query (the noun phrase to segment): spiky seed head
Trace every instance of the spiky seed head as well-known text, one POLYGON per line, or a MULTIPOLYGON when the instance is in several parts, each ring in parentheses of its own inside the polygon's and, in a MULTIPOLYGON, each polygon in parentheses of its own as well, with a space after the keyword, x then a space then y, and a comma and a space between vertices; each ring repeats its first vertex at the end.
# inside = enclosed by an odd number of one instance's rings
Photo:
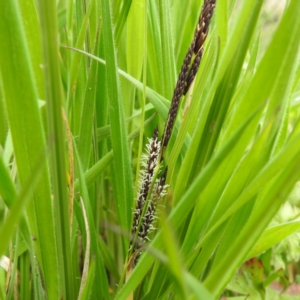
POLYGON ((136 203, 136 208, 134 212, 132 231, 132 236, 136 233, 139 222, 143 211, 144 205, 148 195, 152 180, 154 172, 157 166, 160 149, 160 142, 158 139, 158 127, 156 127, 154 131, 153 138, 149 139, 149 143, 146 147, 147 156, 143 156, 147 159, 141 164, 146 168, 142 172, 141 180, 140 184, 139 191, 136 203))

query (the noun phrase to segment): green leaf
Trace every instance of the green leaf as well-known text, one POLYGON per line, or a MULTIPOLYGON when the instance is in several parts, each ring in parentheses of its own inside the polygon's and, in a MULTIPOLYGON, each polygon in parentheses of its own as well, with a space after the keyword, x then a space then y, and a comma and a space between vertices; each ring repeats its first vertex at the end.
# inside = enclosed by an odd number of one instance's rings
POLYGON ((49 138, 54 142, 50 152, 50 166, 52 185, 52 191, 54 195, 54 200, 56 227, 56 239, 57 253, 63 254, 58 256, 59 269, 63 298, 74 298, 74 285, 72 263, 71 258, 70 229, 68 209, 68 197, 66 171, 64 136, 64 129, 62 117, 63 98, 58 50, 58 36, 56 3, 45 0, 40 0, 38 5, 39 9, 39 17, 41 25, 44 71, 46 87, 46 106, 48 126, 48 132, 49 138))
MULTIPOLYGON (((9 215, 0 230, 1 245, 0 246, 0 258, 4 253, 4 252, 8 246, 9 242, 12 237, 15 230, 15 226, 20 218, 27 201, 32 198, 33 193, 36 186, 40 179, 40 176, 44 168, 45 160, 45 155, 41 155, 35 165, 33 169, 33 173, 29 180, 24 184, 21 192, 17 198, 12 205, 9 215)), ((44 154, 46 153, 41 153, 44 154)))
POLYGON ((186 271, 183 275, 188 286, 193 292, 193 298, 189 298, 191 299, 204 300, 211 300, 215 299, 213 297, 208 291, 194 276, 187 272, 186 271))
MULTIPOLYGON (((104 46, 107 65, 106 71, 107 79, 108 95, 110 103, 110 114, 111 128, 112 146, 114 153, 114 166, 116 183, 115 198, 115 205, 119 221, 124 228, 129 230, 131 223, 131 210, 133 202, 133 183, 130 162, 129 150, 127 142, 127 137, 121 93, 121 89, 118 76, 116 56, 114 44, 113 31, 110 8, 110 2, 107 0, 102 1, 103 34, 104 38, 104 46)), ((125 245, 129 244, 125 241, 125 245)))
MULTIPOLYGON (((83 103, 82 111, 81 116, 81 120, 83 120, 81 123, 79 137, 79 151, 83 166, 84 170, 88 168, 92 151, 92 138, 95 115, 96 89, 98 69, 98 65, 96 61, 92 60, 87 81, 85 89, 85 95, 83 103)), ((97 54, 99 50, 99 45, 100 39, 99 32, 96 37, 94 54, 97 54)))
POLYGON ((228 31, 229 11, 229 7, 228 0, 224 0, 226 1, 222 1, 218 2, 216 6, 217 28, 220 44, 220 53, 222 54, 223 51, 226 46, 228 38, 228 31))
MULTIPOLYGON (((6 109, 13 142, 13 147, 17 165, 18 175, 21 186, 30 180, 34 165, 41 153, 45 148, 45 142, 40 114, 39 113, 36 88, 26 45, 25 35, 22 27, 18 8, 15 0, 7 2, 4 2, 0 11, 0 28, 5 28, 8 30, 0 30, 0 41, 3 46, 0 51, 0 57, 1 63, 0 68, 3 92, 6 109)), ((28 207, 28 213, 32 234, 38 239, 39 243, 35 243, 38 258, 44 276, 46 289, 49 297, 54 299, 58 298, 59 289, 58 284, 58 270, 56 249, 55 247, 53 209, 51 199, 49 175, 46 166, 44 166, 40 180, 35 188, 33 200, 28 207)))
POLYGON ((179 250, 175 242, 173 234, 172 234, 170 226, 164 218, 166 218, 162 215, 161 219, 162 225, 162 238, 164 242, 164 248, 165 248, 168 259, 168 263, 169 269, 175 278, 175 284, 178 289, 178 293, 183 299, 186 298, 187 292, 186 282, 185 282, 183 277, 184 269, 182 265, 181 260, 179 253, 179 250))
POLYGON ((139 80, 140 79, 143 65, 143 59, 145 48, 144 36, 145 32, 145 11, 146 0, 133 0, 131 4, 130 10, 127 17, 127 49, 126 53, 127 57, 127 69, 129 74, 135 78, 139 80))
POLYGON ((36 46, 41 44, 41 32, 40 32, 38 16, 36 6, 36 2, 32 1, 26 1, 18 0, 18 4, 20 9, 21 16, 22 26, 25 32, 26 40, 32 68, 35 81, 35 84, 37 91, 39 99, 45 99, 45 94, 44 81, 43 70, 40 65, 42 60, 42 49, 36 46), (27 16, 30 15, 30 18, 27 16))
POLYGON ((4 164, 4 163, 1 156, 0 159, 0 179, 1 177, 0 184, 0 194, 2 198, 5 202, 8 207, 11 207, 15 198, 17 193, 16 192, 14 185, 11 179, 7 169, 4 164))
POLYGON ((293 222, 289 222, 283 223, 279 225, 273 226, 267 229, 266 229, 253 248, 249 253, 246 259, 249 259, 258 255, 275 245, 300 229, 300 223, 299 221, 295 221, 293 222))
POLYGON ((122 8, 120 12, 120 14, 117 19, 116 30, 116 40, 117 42, 120 38, 124 28, 124 25, 128 16, 132 2, 132 0, 129 0, 124 2, 122 8))
POLYGON ((157 92, 165 97, 164 90, 164 84, 163 71, 162 50, 161 31, 159 22, 160 18, 159 14, 157 1, 150 1, 148 10, 149 12, 149 23, 147 33, 147 53, 149 57, 148 60, 152 62, 149 67, 149 72, 150 72, 154 87, 157 92))
MULTIPOLYGON (((81 60, 82 56, 77 53, 74 53, 71 62, 69 79, 68 100, 67 105, 68 109, 68 113, 71 109, 72 104, 71 100, 76 86, 77 84, 77 78, 79 73, 81 60)), ((94 5, 95 1, 90 1, 89 4, 88 8, 79 31, 76 43, 76 48, 80 49, 83 47, 87 29, 89 17, 94 5)))
MULTIPOLYGON (((161 40, 162 52, 161 50, 162 60, 162 70, 163 80, 161 83, 164 89, 164 93, 163 94, 167 99, 171 99, 173 92, 176 80, 176 75, 175 60, 173 40, 173 36, 171 20, 171 7, 172 1, 168 0, 163 1, 158 1, 158 7, 160 26, 161 40)), ((160 53, 156 52, 156 55, 160 55, 160 53)))

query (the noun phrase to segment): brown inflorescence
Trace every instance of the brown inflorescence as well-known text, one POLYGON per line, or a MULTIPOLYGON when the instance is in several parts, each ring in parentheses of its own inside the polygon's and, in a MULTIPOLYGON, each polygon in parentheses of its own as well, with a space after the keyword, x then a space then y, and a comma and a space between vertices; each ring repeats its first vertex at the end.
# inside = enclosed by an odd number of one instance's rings
POLYGON ((188 76, 189 72, 189 69, 191 61, 193 55, 193 51, 195 43, 195 38, 189 48, 180 71, 179 77, 177 81, 176 86, 174 90, 173 96, 170 107, 167 120, 165 124, 165 127, 162 139, 163 143, 162 148, 167 146, 171 135, 174 123, 176 118, 180 100, 186 85, 186 80, 188 76))
POLYGON ((203 47, 202 47, 197 54, 192 64, 187 77, 186 79, 185 86, 183 93, 183 95, 186 95, 196 75, 199 68, 203 53, 204 50, 203 47))
POLYGON ((216 0, 205 0, 203 5, 197 26, 195 32, 193 40, 189 48, 180 71, 176 86, 174 90, 173 96, 167 119, 165 126, 163 135, 162 140, 162 146, 161 151, 163 152, 164 147, 167 147, 168 143, 170 139, 177 114, 180 102, 181 97, 187 93, 195 77, 199 67, 202 57, 204 49, 203 48, 203 44, 207 36, 210 22, 214 11, 215 7, 216 0), (192 62, 193 55, 194 57, 192 62))

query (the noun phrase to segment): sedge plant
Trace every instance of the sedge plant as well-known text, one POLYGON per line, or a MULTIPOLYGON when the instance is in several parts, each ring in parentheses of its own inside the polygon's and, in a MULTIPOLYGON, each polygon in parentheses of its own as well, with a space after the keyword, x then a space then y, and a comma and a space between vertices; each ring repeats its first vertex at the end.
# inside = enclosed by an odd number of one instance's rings
POLYGON ((248 0, 191 0, 187 1, 105 0, 45 1, 0 0, 0 281, 0 299, 197 299, 244 298, 248 295, 254 299, 274 299, 280 296, 271 286, 286 277, 270 263, 281 242, 300 229, 298 215, 278 220, 277 213, 290 196, 300 178, 299 117, 299 86, 300 6, 297 0, 287 1, 267 42, 263 41, 266 1, 248 0), (245 284, 243 288, 236 284, 238 279, 245 284))

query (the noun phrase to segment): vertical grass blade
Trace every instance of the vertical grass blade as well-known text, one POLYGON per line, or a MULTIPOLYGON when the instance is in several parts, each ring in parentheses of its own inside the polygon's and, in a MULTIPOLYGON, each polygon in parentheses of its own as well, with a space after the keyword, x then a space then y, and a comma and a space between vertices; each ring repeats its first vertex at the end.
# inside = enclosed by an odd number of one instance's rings
POLYGON ((44 168, 45 158, 43 154, 35 164, 32 175, 24 185, 22 191, 14 202, 12 206, 9 214, 0 230, 0 237, 1 241, 0 248, 0 258, 4 253, 4 252, 8 246, 10 241, 13 237, 13 234, 15 230, 15 226, 18 222, 22 214, 24 208, 27 201, 32 198, 32 193, 36 185, 39 180, 41 172, 44 168))
POLYGON ((158 6, 160 21, 162 52, 163 73, 165 85, 164 86, 164 96, 169 99, 171 99, 173 93, 174 87, 176 80, 176 74, 175 59, 174 50, 173 35, 171 19, 171 2, 173 2, 169 0, 164 1, 158 1, 158 6))
MULTIPOLYGON (((0 13, 0 28, 5 28, 8 30, 0 30, 0 42, 2 46, 0 49, 0 68, 4 98, 10 128, 12 136, 14 152, 17 164, 18 174, 21 185, 28 181, 32 175, 33 165, 37 160, 42 151, 45 149, 45 142, 40 114, 38 109, 37 94, 35 82, 30 64, 24 31, 22 30, 19 12, 17 7, 16 0, 10 1, 2 1, 0 13)), ((45 279, 45 285, 49 298, 58 299, 58 268, 55 244, 53 212, 53 207, 51 201, 50 185, 49 178, 45 165, 42 171, 41 178, 33 192, 33 202, 28 208, 29 221, 32 233, 36 238, 38 242, 35 243, 39 262, 45 279)))
POLYGON ((60 268, 60 276, 63 298, 68 299, 74 299, 73 274, 72 269, 69 224, 67 186, 64 137, 64 127, 62 117, 62 108, 63 102, 58 49, 57 14, 56 7, 56 3, 52 1, 42 0, 38 2, 42 36, 43 56, 43 62, 46 90, 46 106, 48 121, 48 131, 50 142, 53 146, 50 152, 50 166, 53 188, 56 225, 56 234, 57 238, 56 242, 60 268))
MULTIPOLYGON (((82 123, 81 121, 79 140, 79 151, 84 170, 88 168, 91 156, 92 150, 92 138, 95 109, 96 96, 97 86, 96 88, 98 69, 98 63, 94 60, 93 60, 90 67, 86 86, 81 117, 82 123)), ((97 54, 99 49, 99 43, 100 37, 98 32, 96 37, 94 53, 97 54)))
POLYGON ((123 107, 119 79, 117 70, 116 51, 114 45, 113 30, 111 17, 110 4, 109 0, 102 0, 102 9, 104 46, 107 68, 106 67, 107 83, 107 88, 110 105, 111 136, 112 140, 112 146, 114 154, 114 168, 116 184, 116 190, 114 191, 115 205, 119 221, 123 227, 129 230, 131 224, 133 196, 133 185, 130 162, 129 150, 127 142, 127 137, 123 107))
POLYGON ((40 65, 42 58, 42 50, 39 46, 41 43, 41 37, 39 25, 38 16, 36 8, 36 1, 26 1, 18 0, 21 15, 22 19, 22 25, 24 29, 27 43, 29 52, 30 59, 35 81, 36 83, 36 87, 39 99, 44 99, 45 95, 44 79, 43 75, 43 71, 40 65), (30 15, 30 18, 27 16, 30 15))
POLYGON ((144 38, 145 30, 145 26, 146 8, 145 10, 146 0, 134 0, 131 5, 127 20, 127 70, 130 75, 139 80, 140 79, 143 66, 143 60, 145 48, 144 38))

